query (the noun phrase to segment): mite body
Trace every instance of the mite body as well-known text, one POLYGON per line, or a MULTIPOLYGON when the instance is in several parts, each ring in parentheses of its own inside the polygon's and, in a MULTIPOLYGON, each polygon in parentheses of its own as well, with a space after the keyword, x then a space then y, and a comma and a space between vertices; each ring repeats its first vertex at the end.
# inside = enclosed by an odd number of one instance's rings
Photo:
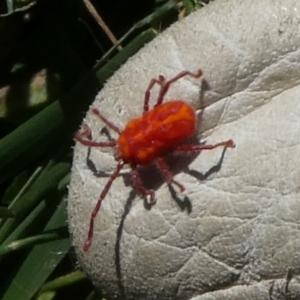
POLYGON ((146 165, 154 161, 157 157, 161 157, 186 140, 194 134, 196 126, 196 118, 195 111, 186 103, 180 100, 176 100, 165 103, 149 111, 141 117, 130 121, 125 128, 120 134, 117 144, 118 157, 120 157, 125 163, 129 163, 137 165, 146 165))
POLYGON ((116 153, 115 157, 118 163, 115 170, 110 176, 100 195, 96 205, 91 215, 88 235, 82 250, 86 251, 91 247, 94 231, 94 222, 101 206, 102 201, 106 196, 113 182, 119 174, 125 164, 129 164, 131 168, 132 179, 133 183, 142 196, 149 196, 151 205, 155 203, 155 191, 151 189, 146 189, 143 185, 137 170, 137 166, 144 166, 152 163, 156 163, 168 183, 176 185, 182 193, 185 189, 184 186, 173 178, 173 174, 169 170, 164 160, 164 156, 169 153, 179 152, 183 153, 194 152, 198 152, 202 150, 210 150, 221 146, 233 148, 235 146, 232 140, 223 141, 213 145, 200 144, 188 145, 181 145, 195 133, 196 127, 196 113, 192 107, 182 100, 173 100, 163 103, 165 94, 166 94, 171 84, 185 76, 190 76, 194 78, 200 78, 203 70, 199 70, 195 73, 184 71, 167 81, 164 76, 161 75, 157 78, 152 79, 145 93, 143 115, 128 122, 124 130, 120 129, 102 115, 98 109, 93 108, 92 111, 107 127, 119 134, 119 139, 103 142, 94 141, 90 139, 91 133, 90 127, 86 124, 83 125, 83 130, 75 135, 75 139, 85 146, 92 147, 111 147, 115 149, 116 153), (152 110, 149 110, 150 91, 156 83, 161 86, 157 101, 152 110))

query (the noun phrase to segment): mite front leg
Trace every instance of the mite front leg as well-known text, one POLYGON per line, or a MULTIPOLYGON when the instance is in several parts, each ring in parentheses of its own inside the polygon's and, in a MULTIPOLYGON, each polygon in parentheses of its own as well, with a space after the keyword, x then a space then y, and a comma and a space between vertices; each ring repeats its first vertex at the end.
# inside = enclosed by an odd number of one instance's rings
POLYGON ((151 91, 154 85, 157 84, 161 86, 161 90, 162 89, 166 81, 165 82, 165 77, 162 75, 160 75, 158 79, 153 78, 150 82, 150 83, 145 93, 144 103, 144 107, 143 114, 144 114, 149 111, 149 103, 150 99, 151 91))
POLYGON ((171 85, 172 84, 177 81, 183 77, 188 76, 190 76, 194 78, 199 78, 201 77, 203 73, 201 69, 200 69, 195 73, 193 73, 189 71, 183 71, 178 74, 174 77, 167 81, 164 81, 162 85, 161 83, 161 89, 155 107, 160 105, 163 103, 165 94, 166 94, 168 90, 171 85))
POLYGON ((117 142, 115 141, 101 142, 97 142, 90 139, 91 135, 91 131, 90 127, 86 124, 83 124, 83 131, 81 132, 77 132, 75 135, 75 139, 82 144, 86 146, 93 147, 116 147, 117 142))

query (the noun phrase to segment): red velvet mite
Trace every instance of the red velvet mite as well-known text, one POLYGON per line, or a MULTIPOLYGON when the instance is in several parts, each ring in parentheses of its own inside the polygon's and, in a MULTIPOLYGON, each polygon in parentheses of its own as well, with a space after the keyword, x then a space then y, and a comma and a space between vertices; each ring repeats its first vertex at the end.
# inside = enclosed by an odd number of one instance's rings
POLYGON ((150 197, 150 204, 155 204, 155 191, 147 189, 144 187, 137 171, 137 166, 145 166, 155 162, 161 170, 168 183, 176 185, 182 193, 185 189, 182 184, 174 180, 173 175, 169 170, 164 160, 164 156, 168 153, 177 152, 198 152, 202 150, 210 150, 220 146, 233 148, 235 146, 233 141, 229 140, 212 145, 199 144, 193 145, 182 145, 182 143, 192 136, 195 132, 196 128, 196 112, 192 107, 182 100, 173 100, 163 103, 164 97, 172 83, 187 75, 199 79, 202 75, 202 70, 198 70, 195 74, 188 71, 184 71, 167 81, 164 76, 160 75, 157 79, 152 79, 145 93, 143 115, 128 122, 124 130, 120 129, 103 116, 98 109, 93 108, 92 111, 107 127, 119 134, 119 138, 116 140, 101 142, 94 141, 89 138, 91 131, 90 127, 84 123, 83 127, 83 131, 76 134, 75 139, 84 145, 91 147, 111 147, 115 149, 116 153, 115 157, 118 162, 117 167, 111 175, 101 193, 97 203, 91 215, 88 235, 83 248, 85 252, 91 247, 94 231, 94 221, 99 211, 102 201, 106 196, 113 182, 116 178, 125 164, 129 164, 131 168, 132 179, 135 186, 141 195, 150 197), (161 86, 157 101, 153 109, 149 110, 150 91, 156 83, 161 86))

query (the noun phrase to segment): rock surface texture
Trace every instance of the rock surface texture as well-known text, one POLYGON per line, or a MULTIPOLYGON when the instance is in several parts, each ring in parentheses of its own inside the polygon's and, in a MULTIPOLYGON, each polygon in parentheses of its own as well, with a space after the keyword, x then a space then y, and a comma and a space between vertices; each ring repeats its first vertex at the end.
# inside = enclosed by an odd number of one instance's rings
MULTIPOLYGON (((206 151, 191 157, 178 156, 169 158, 176 178, 187 188, 183 195, 175 189, 169 188, 155 168, 148 168, 143 173, 143 179, 148 187, 155 183, 157 202, 150 210, 145 208, 145 202, 130 183, 129 169, 124 169, 121 176, 115 180, 96 220, 93 244, 88 253, 81 250, 87 234, 91 211, 116 164, 111 149, 91 149, 90 158, 100 173, 96 177, 87 164, 88 147, 76 144, 68 202, 69 224, 79 264, 97 287, 102 289, 108 299, 211 300, 300 299, 300 130, 300 0, 218 0, 172 26, 147 45, 115 73, 98 95, 92 107, 96 107, 108 118, 122 129, 130 118, 140 116, 143 108, 143 97, 150 80, 160 74, 170 78, 183 70, 195 71, 200 68, 204 71, 204 80, 184 78, 172 86, 165 100, 183 99, 197 109, 201 118, 196 138, 209 144, 231 139, 236 143, 236 149, 206 151)), ((107 136, 100 131, 105 125, 88 111, 85 122, 91 126, 94 140, 106 140, 107 136)), ((152 94, 151 105, 155 102, 158 93, 156 88, 152 94)))

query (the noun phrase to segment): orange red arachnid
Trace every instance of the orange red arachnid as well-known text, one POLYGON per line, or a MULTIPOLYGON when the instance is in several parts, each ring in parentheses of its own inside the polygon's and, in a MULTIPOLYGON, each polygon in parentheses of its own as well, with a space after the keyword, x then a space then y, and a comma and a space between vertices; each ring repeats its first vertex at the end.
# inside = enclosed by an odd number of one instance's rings
POLYGON ((167 182, 176 185, 182 193, 185 189, 184 186, 173 178, 173 174, 169 170, 164 160, 164 156, 168 153, 177 152, 185 153, 190 152, 198 152, 202 150, 210 150, 221 146, 233 148, 235 145, 231 139, 212 145, 201 144, 191 145, 182 145, 182 143, 192 136, 195 132, 196 128, 196 112, 191 106, 182 100, 172 100, 164 103, 164 98, 171 84, 185 76, 189 76, 195 78, 199 78, 203 75, 200 69, 195 73, 188 71, 182 71, 174 77, 168 80, 162 75, 151 80, 149 85, 145 93, 144 101, 143 114, 141 117, 130 120, 123 130, 120 129, 102 115, 96 107, 91 110, 107 127, 119 134, 118 139, 103 142, 99 142, 89 139, 91 130, 87 124, 83 124, 83 131, 79 132, 75 135, 75 139, 82 144, 91 147, 111 147, 115 149, 115 158, 118 162, 114 171, 110 176, 99 197, 98 201, 91 214, 89 230, 83 249, 85 252, 91 247, 94 231, 94 222, 101 206, 102 201, 106 196, 113 182, 117 177, 125 164, 129 164, 131 168, 132 179, 133 183, 141 195, 150 197, 150 203, 155 204, 155 191, 144 187, 138 173, 137 167, 149 165, 151 163, 156 163, 162 172, 167 182), (151 90, 155 84, 160 85, 160 90, 157 101, 153 109, 149 110, 149 103, 151 90))

